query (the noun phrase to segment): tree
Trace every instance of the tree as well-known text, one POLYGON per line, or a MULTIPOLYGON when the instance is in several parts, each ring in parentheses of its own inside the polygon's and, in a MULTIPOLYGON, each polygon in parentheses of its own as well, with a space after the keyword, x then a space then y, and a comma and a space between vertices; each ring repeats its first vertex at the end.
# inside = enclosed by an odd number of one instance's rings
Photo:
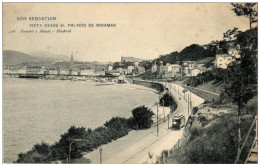
POLYGON ((161 106, 163 105, 168 107, 172 105, 173 101, 172 97, 167 93, 163 95, 164 96, 160 98, 160 102, 159 102, 161 106))
POLYGON ((44 155, 48 155, 50 152, 50 147, 47 143, 43 142, 40 144, 38 144, 38 143, 34 145, 33 150, 33 151, 37 151, 39 154, 44 155))
POLYGON ((241 58, 234 62, 228 67, 227 72, 227 80, 224 85, 224 92, 220 95, 223 97, 230 98, 238 107, 238 143, 237 160, 241 152, 240 148, 241 144, 241 111, 243 107, 257 92, 257 40, 255 35, 257 32, 256 28, 252 30, 249 30, 243 33, 239 34, 237 40, 237 44, 239 44, 241 48, 239 52, 241 58))
POLYGON ((152 123, 153 123, 152 117, 154 114, 151 110, 144 106, 139 106, 141 107, 138 107, 132 110, 133 118, 137 125, 139 129, 150 128, 152 123))
MULTIPOLYGON (((242 109, 247 102, 254 96, 254 86, 252 85, 250 85, 249 79, 246 78, 248 73, 241 67, 241 64, 237 64, 239 65, 235 65, 232 69, 230 68, 228 69, 230 69, 228 73, 228 81, 225 82, 224 87, 224 94, 228 97, 237 105, 238 115, 238 142, 237 157, 238 159, 241 149, 240 150, 241 145, 241 113, 242 109)), ((223 94, 220 96, 223 97, 223 94)))
POLYGON ((227 30, 224 34, 223 32, 223 38, 225 41, 229 41, 234 40, 236 39, 239 33, 241 33, 240 29, 239 31, 238 28, 234 27, 234 29, 230 30, 232 29, 227 30))
POLYGON ((235 8, 231 9, 236 13, 237 16, 245 16, 249 18, 250 25, 250 29, 252 29, 252 23, 258 22, 257 21, 257 15, 256 6, 255 8, 256 3, 231 3, 231 5, 235 8))

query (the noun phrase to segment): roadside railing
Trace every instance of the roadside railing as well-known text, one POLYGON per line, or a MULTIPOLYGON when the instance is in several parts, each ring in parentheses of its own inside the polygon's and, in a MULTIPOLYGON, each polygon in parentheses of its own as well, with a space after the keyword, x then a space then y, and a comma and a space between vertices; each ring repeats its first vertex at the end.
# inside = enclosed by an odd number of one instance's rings
POLYGON ((240 158, 241 152, 242 152, 245 145, 247 141, 252 130, 255 124, 256 128, 256 136, 257 134, 257 117, 256 115, 251 125, 244 141, 238 152, 236 159, 234 163, 235 164, 237 164, 240 158))

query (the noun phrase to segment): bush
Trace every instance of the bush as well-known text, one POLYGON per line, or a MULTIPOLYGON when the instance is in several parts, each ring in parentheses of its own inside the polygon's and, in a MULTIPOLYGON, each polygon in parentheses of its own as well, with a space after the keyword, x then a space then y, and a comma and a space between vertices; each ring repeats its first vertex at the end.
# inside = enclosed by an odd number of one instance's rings
POLYGON ((114 117, 109 121, 107 121, 104 125, 105 127, 113 129, 113 128, 119 130, 121 130, 123 128, 128 128, 128 124, 126 123, 128 123, 128 119, 117 117, 114 118, 114 117))
POLYGON ((247 106, 245 109, 245 111, 243 111, 244 113, 249 114, 256 115, 257 114, 258 104, 258 99, 256 95, 255 97, 248 101, 247 106))
POLYGON ((143 129, 150 128, 152 123, 153 123, 152 117, 154 114, 151 110, 144 106, 139 106, 141 107, 138 107, 132 110, 133 118, 138 127, 137 129, 143 129))
POLYGON ((20 153, 16 162, 23 163, 48 163, 54 160, 67 159, 69 152, 69 146, 72 140, 70 139, 80 139, 89 140, 86 142, 82 141, 78 142, 72 142, 71 147, 70 158, 78 158, 82 156, 82 152, 87 152, 92 151, 102 145, 110 142, 124 136, 128 134, 131 129, 135 129, 139 127, 140 129, 147 128, 151 127, 152 121, 151 117, 155 114, 151 110, 144 106, 140 106, 132 110, 133 117, 131 117, 128 119, 117 117, 113 118, 105 123, 104 126, 99 127, 93 130, 82 127, 78 127, 72 126, 62 135, 59 141, 54 144, 50 146, 43 142, 39 144, 34 145, 32 149, 25 153, 20 153))
POLYGON ((49 145, 46 143, 43 142, 40 144, 37 143, 37 144, 33 146, 32 150, 31 150, 26 153, 20 153, 18 156, 18 160, 15 162, 22 163, 45 163, 51 161, 51 151, 49 145))
POLYGON ((163 105, 167 107, 171 106, 173 104, 173 100, 171 96, 167 93, 166 94, 165 93, 161 99, 160 97, 160 102, 159 102, 162 107, 163 105))

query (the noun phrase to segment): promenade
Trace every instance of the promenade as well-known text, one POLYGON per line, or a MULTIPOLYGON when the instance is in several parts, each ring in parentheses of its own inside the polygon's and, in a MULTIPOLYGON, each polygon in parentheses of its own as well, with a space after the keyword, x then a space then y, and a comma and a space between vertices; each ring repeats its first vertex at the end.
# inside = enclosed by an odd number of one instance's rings
MULTIPOLYGON (((128 135, 121 138, 108 144, 102 146, 102 163, 105 164, 124 163, 135 164, 147 162, 150 163, 154 163, 163 150, 168 150, 172 148, 178 141, 182 137, 183 129, 176 131, 168 129, 168 120, 159 124, 159 134, 157 137, 157 128, 156 126, 146 130, 130 131, 128 135), (152 157, 148 155, 149 153, 152 154, 152 157)), ((169 83, 161 83, 168 88, 170 92, 176 100, 178 104, 178 108, 176 109, 175 114, 180 114, 184 115, 187 121, 188 115, 188 107, 187 96, 188 92, 185 93, 185 100, 182 91, 182 87, 175 84, 169 83), (178 88, 179 86, 179 95, 178 92, 178 88)), ((96 164, 100 163, 100 153, 98 149, 83 156, 83 158, 89 159, 92 163, 96 164)), ((191 93, 192 97, 191 98, 193 106, 198 105, 204 102, 204 100, 197 96, 191 93)), ((171 127, 171 117, 169 123, 171 127)), ((162 108, 158 109, 162 111, 162 108)))

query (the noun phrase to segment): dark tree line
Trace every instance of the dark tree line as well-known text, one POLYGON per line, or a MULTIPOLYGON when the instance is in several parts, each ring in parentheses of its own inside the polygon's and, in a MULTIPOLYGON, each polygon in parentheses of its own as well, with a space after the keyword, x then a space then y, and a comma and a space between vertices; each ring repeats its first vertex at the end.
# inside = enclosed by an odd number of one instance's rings
POLYGON ((104 126, 99 127, 93 130, 89 128, 87 129, 83 127, 79 127, 71 126, 68 131, 61 135, 60 140, 52 145, 43 142, 39 144, 34 145, 32 149, 25 153, 20 153, 16 162, 21 163, 44 163, 49 162, 60 159, 65 159, 68 157, 70 140, 68 139, 80 139, 89 140, 86 142, 74 142, 71 146, 71 158, 78 158, 82 156, 82 152, 88 152, 92 151, 102 145, 113 141, 128 134, 129 131, 135 129, 141 129, 150 128, 152 123, 152 117, 154 114, 151 110, 144 106, 140 106, 132 110, 133 116, 128 119, 124 118, 117 117, 113 118, 105 123, 104 126))

